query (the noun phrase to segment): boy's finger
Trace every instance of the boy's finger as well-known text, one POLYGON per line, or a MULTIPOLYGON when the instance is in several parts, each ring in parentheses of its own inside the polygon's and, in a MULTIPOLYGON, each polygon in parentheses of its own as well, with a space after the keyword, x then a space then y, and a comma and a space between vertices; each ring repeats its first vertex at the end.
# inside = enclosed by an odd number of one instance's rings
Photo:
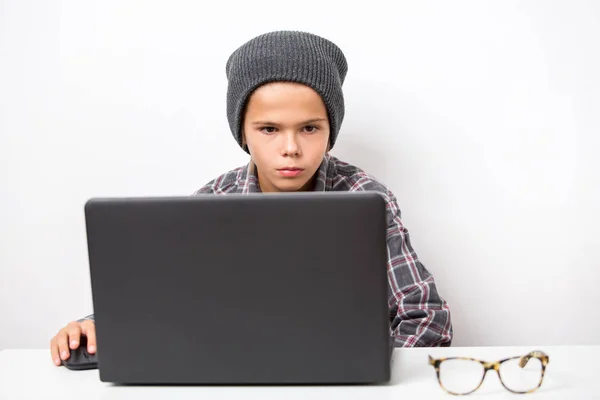
POLYGON ((51 357, 55 365, 59 366, 61 362, 59 355, 59 351, 57 343, 56 338, 53 338, 50 343, 51 357))
POLYGON ((85 321, 81 324, 82 330, 82 334, 86 335, 87 339, 88 354, 94 354, 96 351, 96 337, 95 322, 87 320, 89 321, 85 321))
POLYGON ((68 337, 66 329, 64 329, 59 332, 56 337, 56 341, 58 346, 59 356, 61 360, 65 360, 69 358, 70 355, 68 343, 68 337))
POLYGON ((78 348, 79 346, 81 332, 81 328, 79 323, 74 322, 68 324, 66 329, 68 334, 69 344, 70 349, 74 350, 78 348))

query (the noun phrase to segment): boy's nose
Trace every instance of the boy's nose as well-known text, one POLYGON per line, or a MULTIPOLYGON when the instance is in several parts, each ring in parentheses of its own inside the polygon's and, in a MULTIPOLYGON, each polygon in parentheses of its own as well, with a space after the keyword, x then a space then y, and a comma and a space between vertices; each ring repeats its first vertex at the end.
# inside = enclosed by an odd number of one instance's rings
POLYGON ((284 155, 289 156, 295 156, 299 155, 299 146, 298 144, 296 135, 293 133, 286 133, 283 137, 284 142, 283 145, 283 151, 284 155))

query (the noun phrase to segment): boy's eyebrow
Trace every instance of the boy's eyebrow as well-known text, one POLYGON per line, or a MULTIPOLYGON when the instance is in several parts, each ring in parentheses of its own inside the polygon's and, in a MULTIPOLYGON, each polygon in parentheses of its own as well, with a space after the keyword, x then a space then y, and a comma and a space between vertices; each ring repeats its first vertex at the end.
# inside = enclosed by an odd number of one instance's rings
MULTIPOLYGON (((326 118, 313 118, 308 120, 307 120, 300 123, 300 125, 310 124, 311 123, 328 121, 327 120, 326 118)), ((252 125, 278 125, 280 124, 270 121, 254 121, 253 120, 252 125)))

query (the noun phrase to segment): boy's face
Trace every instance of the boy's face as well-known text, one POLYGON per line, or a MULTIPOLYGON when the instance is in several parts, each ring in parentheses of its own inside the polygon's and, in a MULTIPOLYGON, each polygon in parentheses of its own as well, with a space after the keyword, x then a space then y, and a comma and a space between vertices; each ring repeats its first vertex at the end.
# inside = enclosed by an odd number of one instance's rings
POLYGON ((261 86, 253 93, 248 102, 243 123, 243 136, 257 170, 260 187, 263 192, 284 192, 312 190, 314 185, 314 176, 322 161, 327 150, 329 137, 329 125, 326 108, 320 95, 311 88, 302 84, 283 82, 275 82, 261 86))

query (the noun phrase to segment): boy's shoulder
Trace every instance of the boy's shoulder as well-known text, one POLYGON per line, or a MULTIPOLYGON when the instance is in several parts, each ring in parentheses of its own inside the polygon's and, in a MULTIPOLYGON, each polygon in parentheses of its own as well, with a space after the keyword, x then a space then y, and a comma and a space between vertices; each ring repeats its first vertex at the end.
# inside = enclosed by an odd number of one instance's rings
POLYGON ((393 197, 393 194, 387 186, 372 175, 360 168, 347 162, 341 160, 333 156, 328 157, 329 164, 327 177, 331 182, 331 191, 376 191, 388 197, 393 197))
POLYGON ((206 184, 195 192, 194 195, 201 194, 226 194, 239 192, 240 186, 240 182, 245 180, 248 166, 244 165, 231 170, 220 175, 206 184))
POLYGON ((360 192, 365 191, 377 192, 385 200, 388 220, 388 224, 397 223, 396 216, 400 217, 401 213, 396 197, 387 186, 372 175, 360 168, 356 166, 338 159, 329 155, 329 162, 327 178, 332 184, 328 190, 335 191, 360 192))

